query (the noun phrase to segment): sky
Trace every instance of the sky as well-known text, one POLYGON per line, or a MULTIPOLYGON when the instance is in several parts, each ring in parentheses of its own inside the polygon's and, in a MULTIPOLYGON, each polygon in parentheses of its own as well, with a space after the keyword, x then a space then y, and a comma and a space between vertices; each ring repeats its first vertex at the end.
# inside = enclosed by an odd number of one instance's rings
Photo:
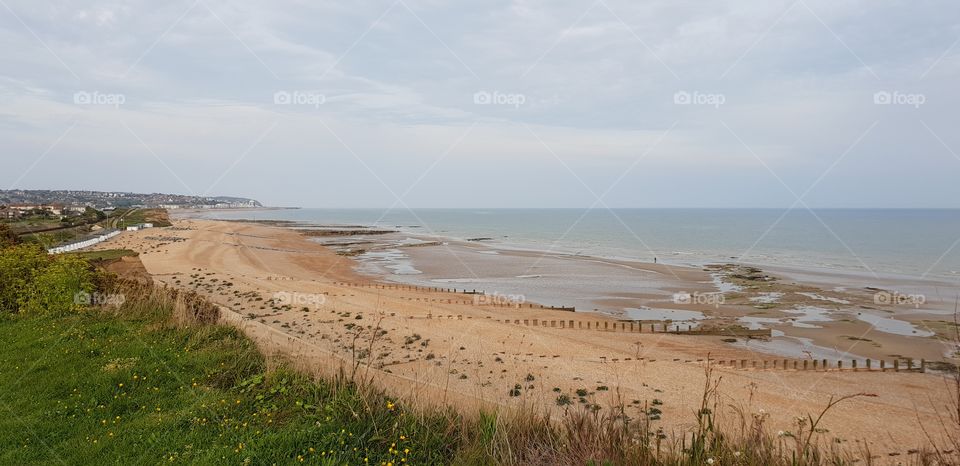
POLYGON ((499 1, 386 0, 353 2, 220 0, 150 1, 0 0, 0 188, 96 190, 244 196, 275 206, 330 207, 960 207, 960 132, 956 131, 960 105, 960 2, 928 0, 499 1))

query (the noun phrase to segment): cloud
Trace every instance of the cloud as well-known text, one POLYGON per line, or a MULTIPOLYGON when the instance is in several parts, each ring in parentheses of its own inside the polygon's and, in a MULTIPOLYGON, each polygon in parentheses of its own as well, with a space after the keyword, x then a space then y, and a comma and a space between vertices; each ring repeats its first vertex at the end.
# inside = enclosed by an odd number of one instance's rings
MULTIPOLYGON (((630 170, 611 194, 613 205, 743 206, 788 205, 794 200, 779 180, 799 193, 829 170, 810 196, 821 206, 955 206, 960 190, 945 174, 957 173, 960 136, 949 130, 958 101, 953 85, 960 70, 960 7, 948 1, 881 5, 864 1, 616 1, 590 2, 498 1, 470 5, 431 1, 322 2, 188 1, 161 3, 145 1, 37 2, 7 1, 13 13, 1 10, 0 132, 11 167, 26 167, 75 122, 77 127, 20 184, 32 187, 73 186, 116 168, 132 175, 142 165, 140 185, 146 190, 179 192, 217 178, 271 124, 277 127, 216 188, 283 205, 390 205, 394 200, 388 188, 403 190, 472 125, 474 129, 410 193, 422 205, 590 205, 594 200, 581 181, 598 192, 630 170), (873 103, 876 92, 924 97, 923 105, 873 103), (76 104, 75 93, 124 97, 120 106, 76 104), (326 183, 277 181, 283 172, 323 174, 326 183), (276 93, 323 97, 286 105, 275 102, 276 93), (476 172, 450 193, 447 178, 476 172), (630 169, 635 158, 658 139, 658 147, 630 169), (503 180, 509 187, 491 192, 488 180, 503 180), (653 189, 675 193, 679 182, 683 195, 652 196, 653 189), (144 142, 169 165, 175 177, 144 147, 144 142), (82 168, 70 167, 69 160, 83 160, 82 168), (856 141, 874 123, 876 130, 856 141), (350 172, 332 177, 333 168, 350 172), (365 188, 363 197, 346 195, 365 188)), ((119 178, 98 180, 102 188, 130 185, 119 178)), ((0 183, 12 183, 20 173, 4 173, 0 183)))

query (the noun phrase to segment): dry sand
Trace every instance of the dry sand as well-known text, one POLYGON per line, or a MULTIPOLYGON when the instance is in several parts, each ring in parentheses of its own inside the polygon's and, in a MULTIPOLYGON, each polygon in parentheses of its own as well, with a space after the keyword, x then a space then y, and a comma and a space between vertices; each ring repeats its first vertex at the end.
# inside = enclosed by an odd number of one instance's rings
MULTIPOLYGON (((575 391, 587 390, 586 401, 606 409, 618 399, 626 403, 629 416, 642 416, 643 405, 661 400, 662 419, 655 421, 669 435, 685 431, 695 420, 693 413, 700 402, 704 381, 703 359, 774 359, 721 342, 721 337, 619 332, 522 326, 498 322, 503 319, 571 320, 612 323, 601 315, 548 310, 474 305, 473 295, 385 286, 355 272, 356 263, 290 230, 256 224, 202 220, 178 220, 173 227, 126 232, 97 248, 128 248, 139 252, 143 265, 156 281, 202 293, 234 313, 224 313, 233 323, 241 323, 269 349, 287 353, 299 363, 326 373, 360 360, 361 368, 388 391, 472 410, 479 406, 518 406, 522 403, 558 411, 557 395, 568 394, 575 407, 581 404, 575 391), (509 393, 519 385, 519 397, 509 393)), ((771 430, 794 431, 796 417, 819 412, 830 398, 864 391, 877 396, 850 400, 836 407, 822 423, 824 440, 837 440, 852 448, 868 442, 874 454, 903 454, 926 443, 921 423, 935 433, 940 431, 937 416, 950 401, 942 375, 915 373, 719 369, 722 405, 741 407, 746 413, 766 413, 771 430)), ((692 285, 701 281, 697 269, 674 270, 674 274, 688 274, 692 285)), ((651 266, 651 270, 663 273, 665 266, 651 266)))

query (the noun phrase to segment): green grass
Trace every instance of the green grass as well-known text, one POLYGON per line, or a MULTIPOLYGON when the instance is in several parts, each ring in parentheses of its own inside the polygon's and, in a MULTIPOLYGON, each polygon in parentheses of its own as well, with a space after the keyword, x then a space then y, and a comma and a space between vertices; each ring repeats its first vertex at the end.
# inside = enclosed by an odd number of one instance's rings
POLYGON ((144 223, 153 223, 155 227, 160 227, 171 226, 170 222, 161 218, 166 216, 164 209, 116 209, 110 216, 108 220, 109 224, 118 228, 144 223))
POLYGON ((0 441, 0 464, 126 464, 130 463, 259 464, 380 464, 384 462, 422 464, 448 464, 457 443, 451 417, 426 418, 409 414, 382 397, 359 393, 351 384, 317 383, 284 370, 265 372, 263 359, 251 342, 230 327, 210 326, 177 329, 151 321, 91 313, 62 317, 0 316, 0 441))
POLYGON ((73 252, 69 253, 90 261, 110 261, 119 259, 123 257, 131 257, 136 256, 139 254, 133 250, 125 249, 111 249, 109 250, 89 251, 73 252))

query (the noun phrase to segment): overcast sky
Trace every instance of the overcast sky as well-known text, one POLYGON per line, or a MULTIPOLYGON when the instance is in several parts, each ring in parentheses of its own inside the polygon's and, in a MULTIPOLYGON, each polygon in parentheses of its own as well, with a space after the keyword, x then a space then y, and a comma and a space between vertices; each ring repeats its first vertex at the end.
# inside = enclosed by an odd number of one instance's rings
POLYGON ((83 189, 245 196, 273 205, 317 207, 582 207, 960 207, 960 97, 960 2, 915 0, 545 1, 480 1, 398 0, 349 2, 221 0, 149 1, 0 0, 0 188, 83 189))

